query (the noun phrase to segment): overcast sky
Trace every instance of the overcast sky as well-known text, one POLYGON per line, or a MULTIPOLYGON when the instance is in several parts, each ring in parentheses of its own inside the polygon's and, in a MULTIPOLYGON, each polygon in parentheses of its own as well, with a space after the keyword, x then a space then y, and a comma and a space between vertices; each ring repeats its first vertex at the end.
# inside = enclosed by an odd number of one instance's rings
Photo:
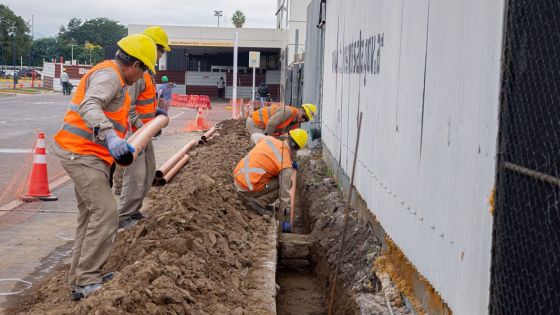
POLYGON ((222 10, 224 15, 220 21, 220 26, 226 26, 231 27, 231 17, 234 11, 240 9, 246 16, 246 22, 244 27, 267 28, 274 28, 276 24, 276 0, 139 0, 90 0, 86 1, 76 0, 2 0, 2 4, 9 6, 16 15, 21 16, 28 22, 34 14, 34 32, 36 37, 46 37, 56 35, 60 26, 67 23, 71 18, 90 19, 98 17, 106 17, 118 21, 125 26, 129 24, 179 25, 198 26, 217 26, 217 19, 214 15, 214 10, 222 10))

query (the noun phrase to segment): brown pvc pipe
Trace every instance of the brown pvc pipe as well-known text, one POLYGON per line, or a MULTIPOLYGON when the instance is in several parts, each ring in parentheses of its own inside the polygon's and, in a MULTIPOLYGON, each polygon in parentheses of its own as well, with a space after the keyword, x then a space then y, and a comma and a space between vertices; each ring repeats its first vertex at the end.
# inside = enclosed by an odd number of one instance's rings
POLYGON ((128 143, 136 149, 134 153, 125 155, 124 157, 116 161, 119 165, 124 166, 129 166, 136 159, 138 155, 147 145, 152 138, 163 128, 167 126, 169 122, 169 118, 164 115, 159 115, 152 120, 147 123, 140 128, 129 138, 127 140, 128 143))
POLYGON ((137 130, 127 141, 131 145, 135 147, 136 151, 134 156, 136 159, 137 154, 143 150, 146 146, 159 131, 168 125, 169 121, 168 117, 164 115, 159 115, 152 120, 147 123, 137 130))
POLYGON ((156 171, 155 178, 159 179, 163 178, 185 155, 191 149, 197 144, 197 140, 192 140, 188 143, 182 148, 177 152, 162 165, 156 171))
POLYGON ((186 165, 190 157, 189 155, 185 155, 185 156, 181 158, 177 164, 175 164, 171 170, 161 179, 159 181, 161 185, 164 185, 170 181, 176 174, 176 173, 186 165))
POLYGON ((209 129, 205 134, 201 136, 201 140, 204 141, 205 141, 209 138, 215 133, 217 129, 214 127, 213 127, 209 129))

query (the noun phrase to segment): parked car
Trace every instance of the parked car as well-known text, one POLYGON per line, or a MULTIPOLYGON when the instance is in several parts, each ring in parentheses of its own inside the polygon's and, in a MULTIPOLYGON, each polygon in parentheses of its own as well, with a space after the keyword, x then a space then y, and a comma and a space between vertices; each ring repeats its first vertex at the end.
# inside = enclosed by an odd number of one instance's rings
POLYGON ((31 69, 26 69, 28 70, 23 70, 19 71, 18 76, 21 78, 26 77, 31 78, 33 75, 34 72, 36 78, 41 76, 41 75, 38 71, 31 69))

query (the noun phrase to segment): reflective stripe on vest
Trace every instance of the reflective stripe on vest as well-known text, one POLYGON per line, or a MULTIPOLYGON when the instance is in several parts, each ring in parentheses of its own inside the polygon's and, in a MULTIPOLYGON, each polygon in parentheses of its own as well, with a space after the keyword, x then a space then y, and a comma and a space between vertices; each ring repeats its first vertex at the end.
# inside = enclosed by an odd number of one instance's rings
MULTIPOLYGON (((127 129, 127 128, 116 121, 108 117, 107 118, 113 125, 114 129, 122 133, 126 133, 127 129)), ((79 113, 79 106, 78 106, 74 104, 70 104, 68 108, 71 112, 72 111, 79 113)))
POLYGON ((267 173, 264 169, 260 168, 254 168, 256 167, 250 168, 249 165, 249 153, 244 159, 244 165, 242 169, 240 169, 236 175, 239 175, 244 174, 244 177, 249 191, 253 191, 253 186, 250 179, 250 173, 263 174, 267 173))
POLYGON ((265 142, 273 152, 277 160, 281 165, 282 163, 282 156, 279 151, 274 145, 270 139, 266 137, 265 142))
POLYGON ((155 101, 155 97, 150 98, 141 100, 137 100, 135 103, 136 106, 140 105, 144 105, 153 104, 155 101))
MULTIPOLYGON (((90 141, 94 141, 95 139, 93 133, 84 130, 70 125, 68 124, 63 124, 62 129, 63 130, 67 131, 85 139, 90 141)), ((105 143, 96 143, 98 144, 107 147, 105 143)))
MULTIPOLYGON (((156 88, 155 83, 152 76, 147 72, 145 72, 143 78, 145 83, 145 87, 143 91, 141 91, 137 98, 134 102, 135 110, 140 120, 145 124, 152 120, 155 116, 157 106, 156 105, 156 88)), ((137 128, 133 127, 133 132, 137 128)))

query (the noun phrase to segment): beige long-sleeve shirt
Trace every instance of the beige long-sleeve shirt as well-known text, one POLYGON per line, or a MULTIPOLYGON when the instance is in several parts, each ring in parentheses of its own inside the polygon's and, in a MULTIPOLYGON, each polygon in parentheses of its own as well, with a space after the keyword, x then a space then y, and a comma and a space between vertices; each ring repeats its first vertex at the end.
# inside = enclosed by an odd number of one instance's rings
MULTIPOLYGON (((99 127, 99 131, 96 137, 96 141, 103 143, 107 134, 114 129, 113 125, 105 115, 103 111, 114 112, 119 110, 124 100, 127 90, 127 86, 122 86, 119 75, 111 68, 103 68, 96 71, 90 75, 86 83, 86 89, 84 98, 80 104, 73 104, 78 106, 78 112, 90 130, 99 127)), ((75 159, 78 155, 63 149, 56 145, 55 148, 55 154, 63 159, 75 159)))
POLYGON ((268 135, 272 135, 276 132, 280 132, 282 133, 291 129, 295 125, 300 124, 294 119, 289 125, 282 129, 278 129, 278 126, 284 122, 284 121, 288 120, 291 115, 291 111, 285 110, 279 110, 273 114, 269 119, 264 132, 268 135))
POLYGON ((287 214, 291 212, 291 198, 290 191, 292 186, 292 182, 291 177, 292 177, 293 169, 291 168, 284 168, 279 174, 279 197, 280 201, 279 205, 279 209, 283 214, 285 209, 287 214))

